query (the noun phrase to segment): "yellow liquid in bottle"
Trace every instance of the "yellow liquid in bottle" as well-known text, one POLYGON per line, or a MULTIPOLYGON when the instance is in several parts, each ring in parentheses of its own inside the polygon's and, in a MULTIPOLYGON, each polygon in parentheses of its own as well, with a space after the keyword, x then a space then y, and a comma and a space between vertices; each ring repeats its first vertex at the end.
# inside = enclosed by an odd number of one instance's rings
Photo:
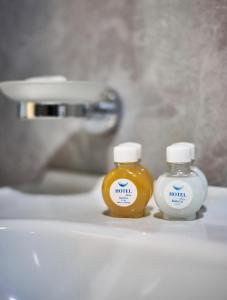
POLYGON ((152 195, 153 191, 153 179, 149 172, 140 164, 135 162, 133 163, 118 163, 115 168, 110 171, 105 177, 102 186, 102 190, 103 198, 110 211, 110 215, 114 217, 138 218, 145 216, 145 209, 148 202, 152 195), (122 189, 124 193, 121 193, 122 189), (117 186, 120 184, 122 186, 117 186))

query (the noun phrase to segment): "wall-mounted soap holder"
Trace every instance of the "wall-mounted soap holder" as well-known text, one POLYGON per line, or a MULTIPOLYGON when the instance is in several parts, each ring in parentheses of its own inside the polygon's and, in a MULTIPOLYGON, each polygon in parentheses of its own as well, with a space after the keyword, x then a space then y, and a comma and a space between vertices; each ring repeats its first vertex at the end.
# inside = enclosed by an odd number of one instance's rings
POLYGON ((118 126, 121 118, 122 108, 122 104, 118 93, 112 89, 108 88, 103 83, 86 81, 67 81, 64 77, 58 76, 51 77, 42 77, 34 78, 22 81, 16 81, 0 82, 0 88, 3 94, 12 100, 18 102, 18 116, 22 119, 44 119, 69 118, 82 117, 86 119, 86 128, 93 133, 101 133, 116 129, 118 126))

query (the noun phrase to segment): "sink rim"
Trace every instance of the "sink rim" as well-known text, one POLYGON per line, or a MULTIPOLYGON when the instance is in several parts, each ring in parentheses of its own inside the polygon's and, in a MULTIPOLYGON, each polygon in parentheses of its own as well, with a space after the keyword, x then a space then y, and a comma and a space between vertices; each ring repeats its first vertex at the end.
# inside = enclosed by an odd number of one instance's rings
POLYGON ((6 220, 0 219, 0 240, 3 233, 4 234, 15 234, 25 233, 34 235, 43 233, 62 235, 68 238, 75 238, 81 236, 93 239, 108 240, 112 243, 118 243, 132 246, 142 250, 144 247, 151 250, 151 253, 158 253, 158 255, 176 255, 184 257, 191 258, 198 260, 207 261, 220 264, 227 269, 227 253, 226 245, 219 243, 214 243, 209 241, 201 241, 186 237, 186 238, 179 240, 179 236, 175 235, 152 233, 139 232, 128 229, 112 228, 107 226, 82 223, 60 221, 58 220, 36 220, 8 219, 6 220), (214 253, 218 253, 218 255, 213 255, 214 253))

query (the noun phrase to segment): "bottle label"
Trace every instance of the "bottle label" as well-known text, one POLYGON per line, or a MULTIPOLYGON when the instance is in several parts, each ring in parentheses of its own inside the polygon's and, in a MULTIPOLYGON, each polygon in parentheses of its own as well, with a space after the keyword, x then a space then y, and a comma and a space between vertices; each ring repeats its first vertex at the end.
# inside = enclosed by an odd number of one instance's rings
POLYGON ((137 189, 135 184, 131 181, 127 179, 123 178, 119 178, 119 179, 113 182, 110 188, 110 196, 113 202, 117 205, 122 207, 126 207, 131 205, 136 201, 137 197, 137 189))
POLYGON ((185 208, 191 204, 193 193, 191 188, 189 184, 183 181, 172 181, 165 187, 164 192, 164 199, 167 204, 171 207, 177 209, 181 209, 185 208))

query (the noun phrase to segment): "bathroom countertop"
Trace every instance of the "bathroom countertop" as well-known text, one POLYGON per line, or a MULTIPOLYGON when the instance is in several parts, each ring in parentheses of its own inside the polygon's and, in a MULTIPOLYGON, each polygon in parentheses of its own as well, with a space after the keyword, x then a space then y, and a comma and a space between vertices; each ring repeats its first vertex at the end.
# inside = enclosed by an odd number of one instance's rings
MULTIPOLYGON (((0 188, 0 224, 3 224, 6 219, 39 219, 51 221, 63 221, 70 222, 70 227, 74 224, 92 225, 92 228, 103 228, 103 234, 112 235, 120 234, 126 237, 137 238, 142 235, 146 239, 158 237, 159 239, 176 238, 181 242, 197 242, 210 243, 215 242, 227 248, 227 188, 215 187, 209 187, 208 198, 204 205, 201 209, 196 220, 192 221, 167 221, 162 219, 153 199, 150 200, 148 207, 148 213, 146 217, 138 219, 127 219, 113 218, 108 216, 107 209, 102 199, 100 186, 102 179, 94 179, 95 185, 90 192, 73 194, 45 195, 25 193, 9 187, 0 188)), ((74 176, 71 180, 75 180, 74 176)))
POLYGON ((139 219, 122 219, 109 217, 106 212, 106 207, 101 196, 101 179, 91 177, 82 179, 82 174, 73 176, 63 176, 52 174, 44 183, 32 187, 24 186, 19 190, 8 187, 0 188, 0 295, 1 299, 74 299, 75 295, 82 299, 164 299, 182 299, 186 300, 197 299, 212 299, 225 300, 227 293, 226 279, 227 265, 227 188, 209 187, 208 199, 199 214, 197 219, 193 221, 169 221, 161 219, 157 208, 152 198, 147 216, 139 219), (88 184, 92 190, 88 192, 88 184))

